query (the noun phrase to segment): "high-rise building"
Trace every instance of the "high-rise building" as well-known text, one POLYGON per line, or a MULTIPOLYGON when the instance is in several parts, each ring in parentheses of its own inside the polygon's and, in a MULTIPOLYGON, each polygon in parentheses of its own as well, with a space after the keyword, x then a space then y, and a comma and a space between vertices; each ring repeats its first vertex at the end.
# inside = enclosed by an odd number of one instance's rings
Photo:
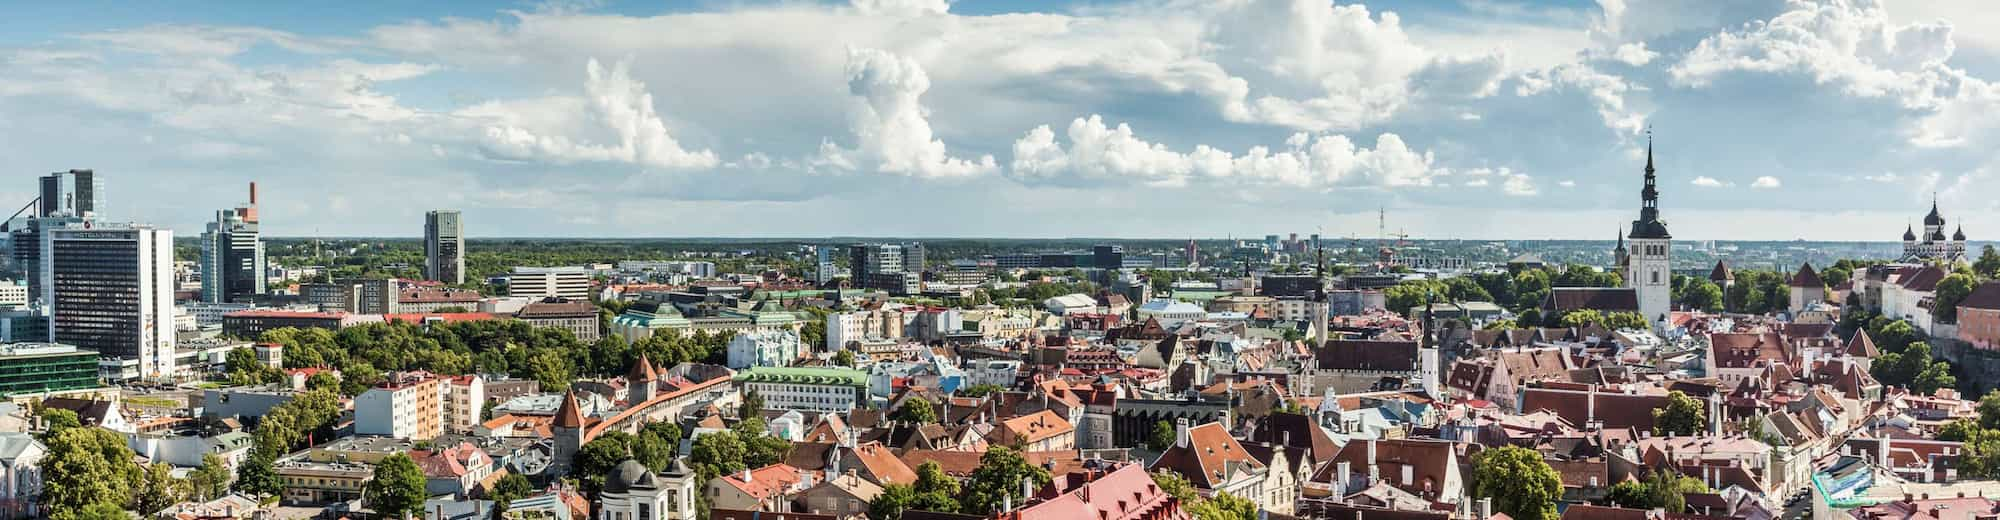
POLYGON ((1651 146, 1649 141, 1642 190, 1642 204, 1640 217, 1632 222, 1629 234, 1625 285, 1635 291, 1640 313, 1651 325, 1661 323, 1670 309, 1671 293, 1671 236, 1659 215, 1657 186, 1651 146))
POLYGON ((426 277, 430 280, 456 284, 464 283, 465 252, 461 213, 455 210, 435 210, 427 213, 425 223, 426 277))
POLYGON ((31 298, 39 299, 41 292, 41 278, 42 240, 41 236, 44 230, 68 227, 82 227, 86 219, 66 216, 62 217, 33 217, 25 218, 9 223, 8 235, 11 249, 10 253, 16 270, 12 274, 28 281, 31 298))
MULTIPOLYGON (((898 295, 914 294, 921 291, 921 272, 906 270, 911 263, 906 255, 907 249, 904 245, 890 244, 854 244, 849 247, 850 270, 853 284, 861 288, 882 290, 898 295)), ((921 266, 922 260, 917 259, 916 264, 921 266)))
POLYGON ((40 178, 39 217, 67 216, 71 217, 90 218, 96 216, 101 209, 103 191, 101 181, 95 177, 93 170, 80 170, 75 169, 65 172, 56 172, 40 178))
POLYGON ((1105 244, 1093 246, 1091 267, 1102 269, 1119 269, 1123 267, 1124 255, 1122 246, 1105 244))
POLYGON ((125 225, 43 229, 40 298, 50 308, 50 340, 98 352, 106 379, 166 378, 173 374, 175 353, 173 240, 171 230, 129 224, 125 225))
POLYGON ((248 205, 217 211, 215 220, 209 223, 201 239, 202 301, 214 303, 234 302, 248 300, 266 293, 266 265, 264 245, 260 238, 256 185, 253 181, 250 185, 248 205))

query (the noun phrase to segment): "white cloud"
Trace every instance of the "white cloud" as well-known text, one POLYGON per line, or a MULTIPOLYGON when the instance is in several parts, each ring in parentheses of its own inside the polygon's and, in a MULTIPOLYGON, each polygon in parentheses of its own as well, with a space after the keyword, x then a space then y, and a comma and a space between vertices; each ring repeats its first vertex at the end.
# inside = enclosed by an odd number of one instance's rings
POLYGON ((709 150, 688 151, 669 133, 666 123, 656 111, 652 95, 644 84, 631 78, 629 62, 619 61, 606 70, 593 58, 586 65, 585 99, 579 101, 564 99, 545 100, 549 104, 582 110, 554 115, 561 120, 570 116, 590 118, 590 122, 612 134, 613 144, 600 144, 572 137, 568 131, 551 129, 527 120, 525 115, 513 111, 521 106, 490 103, 462 111, 460 115, 495 120, 483 125, 478 141, 481 151, 496 159, 546 161, 559 164, 581 161, 610 161, 669 169, 711 168, 719 162, 715 153, 709 150))
POLYGON ((1691 184, 1701 187, 1724 187, 1729 185, 1729 184, 1714 178, 1706 176, 1696 176, 1691 182, 1691 184))
POLYGON ((852 94, 865 102, 855 112, 852 127, 863 155, 876 161, 881 172, 924 177, 957 177, 995 172, 998 166, 992 156, 984 156, 976 161, 950 157, 942 141, 934 138, 926 110, 919 99, 930 87, 930 81, 923 69, 914 59, 875 49, 850 49, 847 67, 848 84, 852 94))
POLYGON ((1703 87, 1726 72, 1805 73, 1819 83, 1837 85, 1850 95, 1893 98, 1910 107, 1935 107, 1942 99, 1952 97, 1965 77, 1944 64, 1954 53, 1951 24, 1939 21, 1905 24, 1891 22, 1884 5, 1876 0, 1840 0, 1824 2, 1791 1, 1789 10, 1767 21, 1716 34, 1703 40, 1668 70, 1673 80, 1682 86, 1703 87))
POLYGON ((1631 66, 1644 66, 1660 55, 1659 53, 1649 50, 1644 42, 1633 42, 1619 45, 1612 53, 1613 59, 1631 66))
POLYGON ((852 6, 864 14, 893 15, 897 16, 943 14, 947 13, 950 6, 948 0, 852 0, 852 6))
POLYGON ((1516 174, 1503 169, 1500 173, 1505 180, 1502 186, 1503 193, 1512 196, 1531 196, 1539 193, 1538 188, 1533 184, 1531 176, 1524 174, 1516 174))
POLYGON ((1771 176, 1759 176, 1749 186, 1753 188, 1766 189, 1773 189, 1781 187, 1781 182, 1777 177, 1771 176))
POLYGON ((1199 182, 1236 183, 1315 188, 1425 186, 1445 172, 1435 167, 1432 155, 1411 150, 1397 134, 1379 134, 1374 149, 1358 147, 1345 136, 1294 134, 1280 151, 1257 145, 1239 156, 1204 144, 1184 153, 1138 138, 1128 124, 1108 127, 1098 114, 1073 120, 1064 134, 1069 144, 1059 143, 1054 132, 1046 125, 1035 128, 1014 143, 1010 175, 1023 181, 1068 184, 1135 183, 1154 186, 1185 186, 1199 182))
POLYGON ((1572 188, 1576 186, 1576 182, 1573 180, 1564 180, 1557 182, 1558 186, 1565 188, 1572 188))

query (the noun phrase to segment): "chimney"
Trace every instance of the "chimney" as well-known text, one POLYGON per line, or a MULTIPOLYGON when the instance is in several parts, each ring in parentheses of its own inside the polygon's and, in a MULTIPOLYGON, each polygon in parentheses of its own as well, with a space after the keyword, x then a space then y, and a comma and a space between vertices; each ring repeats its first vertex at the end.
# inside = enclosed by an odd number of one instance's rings
POLYGON ((1376 439, 1370 438, 1366 440, 1366 461, 1368 465, 1372 467, 1377 464, 1377 443, 1376 439))
POLYGON ((254 206, 257 202, 257 185, 255 181, 251 181, 249 184, 249 204, 254 206))
POLYGON ((1402 471, 1402 485, 1406 486, 1410 486, 1414 484, 1414 466, 1406 464, 1401 467, 1402 471))
POLYGON ((742 472, 741 476, 741 480, 747 483, 752 482, 753 478, 751 470, 746 467, 742 472))
POLYGON ((1335 500, 1340 501, 1344 501, 1344 497, 1347 495, 1346 488, 1352 477, 1350 463, 1346 461, 1341 461, 1337 463, 1337 471, 1333 483, 1333 495, 1335 500))
POLYGON ((1877 448, 1876 452, 1877 458, 1877 465, 1884 468, 1890 468, 1891 464, 1889 460, 1889 455, 1890 449, 1888 436, 1884 435, 1877 438, 1877 448))
POLYGON ((1032 476, 1024 476, 1022 480, 1021 485, 1023 496, 1023 503, 1025 504, 1029 498, 1035 496, 1035 491, 1034 480, 1032 476))
POLYGON ((1189 422, 1186 418, 1176 418, 1176 436, 1175 447, 1186 448, 1190 447, 1191 441, 1191 434, 1189 422))
POLYGON ((1479 520, 1486 520, 1492 516, 1492 499, 1489 497, 1479 499, 1477 509, 1479 520))

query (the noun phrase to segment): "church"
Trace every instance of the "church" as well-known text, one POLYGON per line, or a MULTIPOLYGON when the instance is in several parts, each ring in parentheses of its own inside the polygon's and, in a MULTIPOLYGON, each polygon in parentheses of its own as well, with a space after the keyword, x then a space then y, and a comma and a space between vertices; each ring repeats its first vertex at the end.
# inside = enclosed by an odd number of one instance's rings
POLYGON ((1930 212, 1924 219, 1925 232, 1919 236, 1912 227, 1907 227, 1903 239, 1903 254, 1898 261, 1908 263, 1961 262, 1966 260, 1966 238, 1961 225, 1948 240, 1945 235, 1946 220, 1941 216, 1935 199, 1930 212))
POLYGON ((1659 214, 1658 199, 1659 193, 1651 143, 1649 137, 1639 218, 1631 222, 1630 232, 1622 235, 1613 255, 1623 277, 1625 288, 1632 290, 1640 313, 1649 323, 1658 324, 1665 320, 1671 308, 1671 235, 1659 214))

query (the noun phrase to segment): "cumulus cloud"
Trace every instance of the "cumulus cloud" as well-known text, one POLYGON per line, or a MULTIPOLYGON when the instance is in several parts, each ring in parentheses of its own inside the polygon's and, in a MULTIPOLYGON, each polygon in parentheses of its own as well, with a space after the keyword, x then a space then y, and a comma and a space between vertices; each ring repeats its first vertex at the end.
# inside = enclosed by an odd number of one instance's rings
POLYGON ((1728 72, 1792 72, 1806 74, 1821 83, 1838 85, 1851 95, 1896 98, 1911 107, 1933 106, 1942 98, 1950 97, 1962 75, 1944 65, 1954 51, 1950 24, 1939 21, 1907 24, 1892 23, 1883 4, 1876 0, 1838 0, 1823 2, 1792 2, 1789 10, 1765 22, 1719 33, 1704 39, 1668 70, 1678 84, 1699 87, 1728 72))
POLYGON ((1036 127, 1014 143, 1010 175, 1025 182, 1065 184, 1105 184, 1134 183, 1156 186, 1184 186, 1205 181, 1316 188, 1417 186, 1430 185, 1442 173, 1430 153, 1414 151, 1395 133, 1380 133, 1373 149, 1359 147, 1344 135, 1293 134, 1278 151, 1259 145, 1239 155, 1202 144, 1185 153, 1139 138, 1128 124, 1108 127, 1099 114, 1073 120, 1065 131, 1066 146, 1047 125, 1036 127))
POLYGON ((1781 182, 1777 177, 1771 176, 1758 176, 1750 185, 1749 187, 1763 189, 1773 189, 1781 187, 1781 182))
POLYGON ((1660 55, 1656 52, 1649 50, 1644 42, 1633 42, 1619 45, 1612 53, 1613 59, 1631 66, 1644 66, 1660 55))
POLYGON ((1533 184, 1531 175, 1513 173, 1502 169, 1501 174, 1504 179, 1502 186, 1503 193, 1512 196, 1531 196, 1539 193, 1538 188, 1533 184))
POLYGON ((909 15, 945 14, 949 9, 949 0, 852 0, 852 6, 864 14, 909 15))
MULTIPOLYGON (((712 168, 719 162, 715 153, 709 150, 692 151, 685 148, 670 134, 665 122, 656 111, 652 95, 643 83, 632 79, 629 63, 616 61, 608 70, 592 58, 586 65, 585 99, 580 104, 592 123, 611 134, 613 143, 602 144, 576 138, 561 130, 543 129, 498 105, 489 104, 466 111, 461 114, 501 120, 484 125, 478 143, 480 150, 494 159, 560 162, 608 161, 670 169, 712 168)), ((567 100, 552 100, 557 105, 568 105, 567 100)))
POLYGON ((851 93, 863 101, 855 113, 851 128, 860 144, 859 154, 874 161, 881 172, 922 177, 960 177, 997 171, 997 164, 991 156, 983 156, 975 161, 951 157, 942 141, 935 138, 920 98, 930 87, 930 82, 921 65, 911 58, 880 50, 859 48, 850 50, 846 73, 851 93))
POLYGON ((1714 178, 1706 176, 1698 176, 1691 180, 1691 184, 1700 187, 1707 187, 1711 188, 1728 186, 1729 184, 1714 178))

